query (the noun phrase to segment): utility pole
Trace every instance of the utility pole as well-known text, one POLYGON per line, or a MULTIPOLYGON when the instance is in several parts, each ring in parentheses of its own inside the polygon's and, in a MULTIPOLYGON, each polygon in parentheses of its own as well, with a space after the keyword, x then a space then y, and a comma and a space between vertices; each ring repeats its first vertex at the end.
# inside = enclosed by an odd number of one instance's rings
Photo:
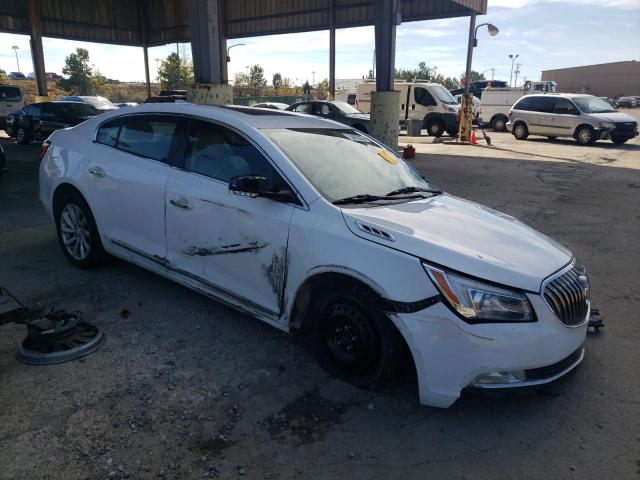
POLYGON ((15 45, 11 47, 14 50, 17 64, 17 71, 20 72, 19 62, 18 57, 18 53, 19 46, 15 45))
POLYGON ((492 73, 491 75, 491 79, 492 81, 494 80, 495 68, 491 67, 493 68, 490 69, 492 73))
POLYGON ((514 85, 517 86, 517 82, 518 76, 520 72, 520 69, 521 63, 517 63, 516 65, 516 69, 514 73, 515 73, 515 80, 514 85))

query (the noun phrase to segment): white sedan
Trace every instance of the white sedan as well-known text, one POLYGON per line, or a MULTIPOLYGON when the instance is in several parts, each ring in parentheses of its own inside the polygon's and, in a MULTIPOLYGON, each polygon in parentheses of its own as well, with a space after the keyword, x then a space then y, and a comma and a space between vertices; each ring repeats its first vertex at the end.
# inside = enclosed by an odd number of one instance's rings
POLYGON ((322 367, 364 389, 397 380, 410 358, 416 366, 421 404, 449 407, 466 388, 513 388, 544 384, 565 375, 581 362, 590 306, 586 272, 567 249, 509 216, 439 191, 393 151, 349 126, 304 115, 243 107, 216 107, 185 104, 150 104, 105 113, 73 128, 57 131, 43 144, 40 172, 40 198, 56 225, 62 250, 71 263, 81 268, 95 267, 108 254, 123 258, 245 312, 284 331, 301 330, 308 334, 322 367))

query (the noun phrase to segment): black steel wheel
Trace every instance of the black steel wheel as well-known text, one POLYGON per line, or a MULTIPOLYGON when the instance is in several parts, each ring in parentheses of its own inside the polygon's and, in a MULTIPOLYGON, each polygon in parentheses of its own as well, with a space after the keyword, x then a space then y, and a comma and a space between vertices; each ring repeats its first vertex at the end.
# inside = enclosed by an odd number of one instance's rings
POLYGON ((444 123, 440 120, 435 119, 431 120, 428 120, 425 125, 428 135, 433 136, 438 138, 442 136, 445 130, 444 123))

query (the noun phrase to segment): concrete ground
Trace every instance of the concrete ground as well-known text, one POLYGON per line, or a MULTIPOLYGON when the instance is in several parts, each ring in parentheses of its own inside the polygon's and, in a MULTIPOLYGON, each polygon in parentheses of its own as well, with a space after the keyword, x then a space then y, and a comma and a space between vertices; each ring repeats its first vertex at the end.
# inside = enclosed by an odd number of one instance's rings
POLYGON ((572 376, 540 392, 491 397, 467 394, 447 411, 418 405, 415 383, 377 392, 362 392, 325 374, 302 346, 284 334, 165 279, 116 259, 96 272, 76 270, 63 258, 53 228, 37 199, 38 145, 23 147, 3 139, 11 170, 0 182, 0 283, 31 305, 79 310, 107 334, 107 342, 99 351, 79 361, 48 367, 27 366, 16 361, 13 353, 26 331, 11 324, 0 329, 0 477, 7 479, 170 478, 329 479, 511 479, 640 479, 640 255, 640 141, 636 139, 621 147, 603 141, 591 147, 579 147, 569 140, 516 142, 507 134, 490 133, 495 148, 422 144, 414 164, 437 185, 451 193, 481 202, 516 217, 568 245, 589 269, 593 302, 607 322, 603 333, 587 336, 585 364, 572 376))

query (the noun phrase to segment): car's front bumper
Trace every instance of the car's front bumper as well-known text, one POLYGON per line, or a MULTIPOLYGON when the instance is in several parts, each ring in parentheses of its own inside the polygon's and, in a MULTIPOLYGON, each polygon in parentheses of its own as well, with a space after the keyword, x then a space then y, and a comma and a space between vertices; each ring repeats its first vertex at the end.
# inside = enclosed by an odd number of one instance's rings
POLYGON ((469 325, 455 315, 441 302, 419 312, 394 314, 392 318, 406 339, 414 359, 418 376, 420 400, 422 404, 439 407, 447 407, 454 403, 465 388, 518 388, 543 384, 556 380, 575 368, 583 360, 582 352, 572 362, 570 356, 581 349, 586 336, 587 322, 577 327, 566 327, 560 322, 540 295, 528 295, 539 319, 535 322, 521 323, 492 323, 469 325), (502 383, 482 384, 477 380, 497 372, 524 372, 537 372, 521 380, 502 383))

